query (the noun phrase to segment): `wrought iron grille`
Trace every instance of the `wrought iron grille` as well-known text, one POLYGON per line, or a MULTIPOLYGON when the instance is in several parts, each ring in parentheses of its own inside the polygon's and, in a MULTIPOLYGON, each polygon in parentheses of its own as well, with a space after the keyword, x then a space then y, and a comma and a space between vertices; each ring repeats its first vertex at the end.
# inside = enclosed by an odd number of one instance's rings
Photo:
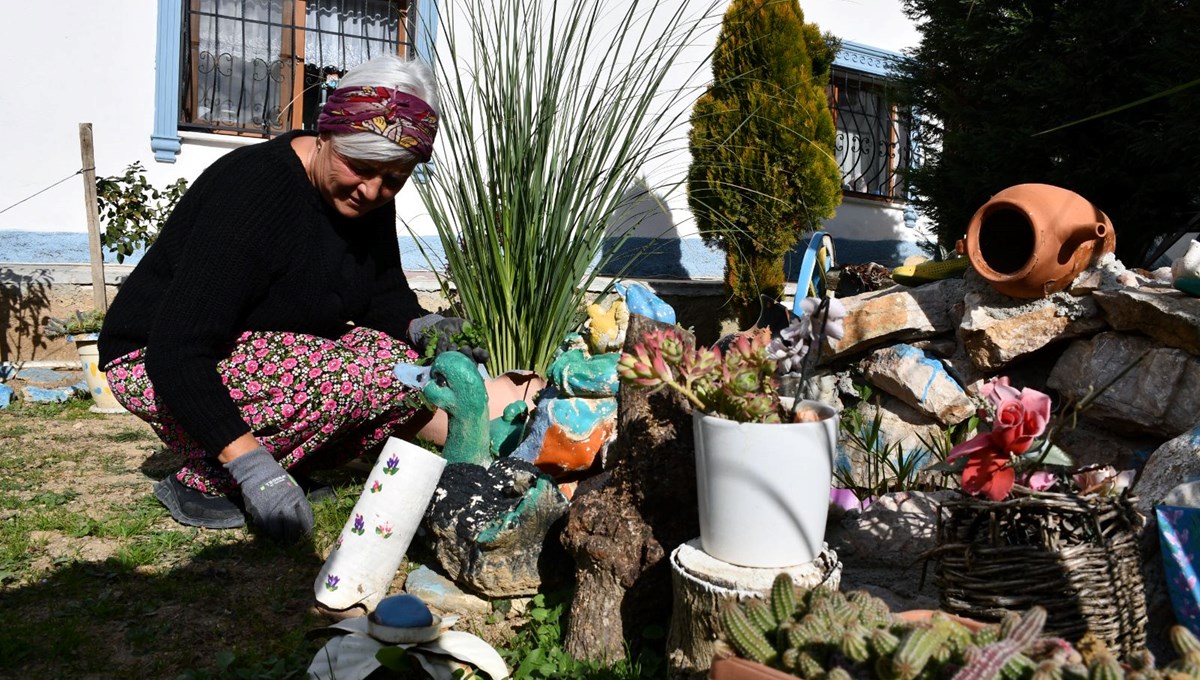
POLYGON ((328 92, 347 69, 383 53, 412 55, 416 24, 415 12, 408 12, 408 0, 184 0, 183 27, 183 56, 181 60, 180 129, 270 137, 297 128, 311 129, 328 92))
POLYGON ((835 67, 829 89, 831 107, 837 130, 835 153, 843 178, 843 190, 849 193, 900 201, 906 200, 906 191, 899 172, 908 168, 913 160, 911 116, 890 101, 884 81, 835 67))

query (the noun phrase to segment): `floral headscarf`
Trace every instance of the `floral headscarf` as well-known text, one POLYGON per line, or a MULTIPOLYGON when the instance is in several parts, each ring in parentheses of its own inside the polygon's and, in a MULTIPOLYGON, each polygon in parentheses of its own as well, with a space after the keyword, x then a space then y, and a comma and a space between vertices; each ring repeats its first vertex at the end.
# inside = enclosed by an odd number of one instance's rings
POLYGON ((383 136, 411 152, 426 163, 430 158, 439 118, 427 102, 417 97, 392 88, 371 86, 351 86, 336 89, 331 93, 318 118, 317 126, 318 132, 370 132, 383 136))

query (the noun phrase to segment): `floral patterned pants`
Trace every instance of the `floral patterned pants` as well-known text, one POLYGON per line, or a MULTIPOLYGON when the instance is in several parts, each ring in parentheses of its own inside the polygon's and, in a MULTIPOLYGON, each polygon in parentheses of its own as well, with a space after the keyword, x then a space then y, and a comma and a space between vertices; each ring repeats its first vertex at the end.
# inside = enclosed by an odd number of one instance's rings
MULTIPOLYGON (((356 327, 337 340, 289 332, 246 332, 239 337, 230 355, 218 363, 218 373, 255 437, 287 470, 302 474, 315 469, 334 467, 359 456, 375 453, 391 433, 421 408, 420 394, 395 380, 393 369, 398 362, 414 362, 419 355, 402 342, 374 329, 356 327)), ((168 449, 181 455, 186 462, 176 475, 188 487, 212 493, 230 493, 237 485, 224 467, 181 427, 157 395, 145 371, 145 348, 118 358, 105 367, 107 379, 117 400, 128 410, 149 423, 168 449)))

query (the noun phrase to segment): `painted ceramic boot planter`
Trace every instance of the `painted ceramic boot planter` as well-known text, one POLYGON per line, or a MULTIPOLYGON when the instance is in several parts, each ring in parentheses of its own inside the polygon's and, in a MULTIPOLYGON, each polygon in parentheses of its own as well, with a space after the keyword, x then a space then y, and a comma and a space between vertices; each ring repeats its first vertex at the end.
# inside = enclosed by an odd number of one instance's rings
POLYGON ((999 292, 1016 298, 1040 298, 1063 289, 1100 255, 1113 252, 1115 245, 1115 232, 1109 218, 1091 203, 1078 194, 1060 187, 1043 184, 1023 184, 1010 187, 996 194, 976 212, 969 223, 965 240, 958 243, 959 252, 967 255, 974 269, 999 292))

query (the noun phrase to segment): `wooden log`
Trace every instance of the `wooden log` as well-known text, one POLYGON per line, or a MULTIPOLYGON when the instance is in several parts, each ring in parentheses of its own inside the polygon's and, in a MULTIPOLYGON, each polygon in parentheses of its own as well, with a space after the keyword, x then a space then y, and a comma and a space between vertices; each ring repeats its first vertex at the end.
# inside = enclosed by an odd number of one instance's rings
POLYGON ((679 546, 670 556, 674 602, 667 642, 667 652, 670 678, 698 680, 705 677, 712 663, 720 628, 718 617, 721 607, 731 599, 741 600, 765 597, 778 573, 787 572, 798 587, 837 590, 840 586, 842 566, 835 552, 827 546, 815 560, 805 564, 779 569, 768 569, 736 566, 716 559, 703 552, 698 538, 679 546))
MULTIPOLYGON (((667 558, 672 550, 699 533, 691 408, 684 397, 669 389, 651 393, 622 385, 618 397, 618 436, 608 450, 607 473, 582 483, 572 502, 561 542, 575 560, 577 585, 567 622, 564 647, 575 658, 612 662, 624 658, 627 647, 636 646, 647 626, 666 626, 671 606, 670 571, 667 558)), ((629 350, 647 330, 672 327, 637 314, 631 316, 625 347, 629 350)))

